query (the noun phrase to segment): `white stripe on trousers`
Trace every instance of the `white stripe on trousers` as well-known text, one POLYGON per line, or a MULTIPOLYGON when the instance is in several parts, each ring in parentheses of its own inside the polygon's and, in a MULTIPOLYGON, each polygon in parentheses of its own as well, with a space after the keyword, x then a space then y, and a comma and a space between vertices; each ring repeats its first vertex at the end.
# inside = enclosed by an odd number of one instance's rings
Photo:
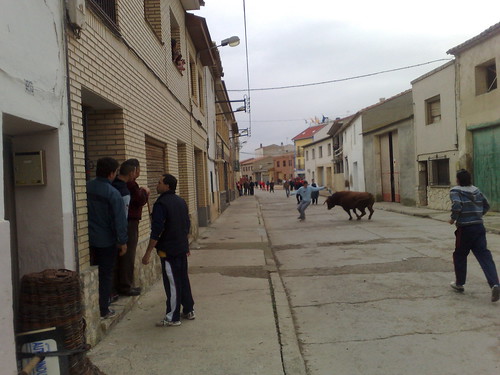
POLYGON ((175 281, 171 266, 169 262, 165 259, 164 258, 165 266, 165 272, 166 272, 170 288, 170 311, 166 316, 167 321, 171 321, 177 305, 177 297, 175 281))

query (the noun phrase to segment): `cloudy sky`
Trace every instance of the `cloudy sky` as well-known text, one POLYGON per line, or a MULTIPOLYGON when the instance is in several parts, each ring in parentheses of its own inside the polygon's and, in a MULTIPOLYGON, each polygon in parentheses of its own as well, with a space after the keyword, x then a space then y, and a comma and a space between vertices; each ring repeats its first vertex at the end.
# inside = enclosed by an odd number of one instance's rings
MULTIPOLYGON (((254 156, 254 151, 261 144, 290 144, 292 138, 308 127, 312 119, 344 117, 372 104, 411 88, 410 81, 447 62, 452 57, 446 54, 447 50, 473 37, 500 21, 500 0, 483 0, 466 7, 455 0, 422 0, 411 3, 399 0, 371 0, 345 1, 323 0, 245 0, 246 15, 251 111, 250 115, 243 112, 235 114, 240 129, 251 128, 251 137, 242 137, 241 161, 254 156), (425 64, 417 67, 355 79, 349 78, 418 65, 425 64), (295 85, 309 86, 283 89, 268 89, 295 85), (324 84, 314 84, 334 80, 343 81, 324 84)), ((232 100, 242 99, 247 92, 247 70, 245 54, 244 0, 205 0, 206 5, 194 13, 206 18, 212 39, 218 43, 229 36, 236 35, 242 40, 240 46, 219 48, 223 65, 225 83, 232 100)), ((242 104, 233 103, 233 110, 242 104)))

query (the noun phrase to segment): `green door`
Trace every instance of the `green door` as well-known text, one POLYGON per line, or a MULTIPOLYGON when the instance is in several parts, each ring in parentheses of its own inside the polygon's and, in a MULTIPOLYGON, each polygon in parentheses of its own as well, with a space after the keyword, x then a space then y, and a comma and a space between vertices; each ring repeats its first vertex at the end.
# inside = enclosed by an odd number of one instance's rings
POLYGON ((489 201, 491 206, 491 210, 496 211, 500 211, 500 126, 496 126, 479 129, 473 131, 474 155, 474 184, 485 194, 489 201))

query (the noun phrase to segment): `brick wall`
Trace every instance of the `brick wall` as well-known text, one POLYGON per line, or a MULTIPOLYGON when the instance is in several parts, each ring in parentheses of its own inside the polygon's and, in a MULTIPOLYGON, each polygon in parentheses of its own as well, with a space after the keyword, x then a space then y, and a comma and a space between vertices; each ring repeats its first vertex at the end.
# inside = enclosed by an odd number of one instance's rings
MULTIPOLYGON (((206 132, 198 126, 192 117, 193 110, 189 90, 189 74, 179 72, 171 59, 170 32, 170 16, 174 16, 179 25, 180 47, 184 57, 193 47, 191 41, 186 39, 184 20, 184 11, 179 0, 161 1, 161 29, 163 45, 155 34, 154 27, 146 20, 144 2, 124 0, 118 3, 118 25, 121 35, 114 33, 87 7, 86 24, 78 40, 68 29, 68 57, 74 166, 78 254, 80 270, 87 275, 86 280, 93 284, 95 269, 89 265, 89 253, 86 190, 86 179, 95 176, 95 171, 90 168, 100 156, 111 156, 120 161, 130 158, 138 158, 141 164, 141 175, 138 180, 139 186, 146 186, 148 181, 146 151, 146 140, 154 139, 165 147, 165 171, 174 175, 179 179, 179 193, 187 202, 191 217, 195 219, 197 212, 194 167, 194 147, 204 150, 206 146, 206 132), (194 145, 193 138, 195 131, 199 132, 194 145), (84 121, 84 106, 87 117, 84 121)), ((136 285, 147 287, 155 277, 159 277, 158 267, 141 267, 139 262, 147 243, 149 232, 149 221, 146 205, 140 227, 140 234, 136 260, 136 285)), ((93 285, 87 284, 84 288, 90 309, 86 314, 90 327, 98 327, 95 318, 93 285)), ((208 123, 198 108, 195 115, 204 124, 208 123)), ((193 236, 197 235, 197 220, 192 220, 193 236)), ((99 333, 89 332, 90 337, 99 338, 99 333)), ((154 9, 157 4, 154 0, 149 3, 154 9)))

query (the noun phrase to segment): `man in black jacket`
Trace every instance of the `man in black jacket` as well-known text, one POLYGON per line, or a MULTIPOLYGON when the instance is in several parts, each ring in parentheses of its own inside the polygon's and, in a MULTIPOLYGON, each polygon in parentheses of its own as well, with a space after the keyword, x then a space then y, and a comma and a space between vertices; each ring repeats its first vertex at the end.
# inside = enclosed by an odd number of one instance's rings
POLYGON ((194 304, 188 274, 188 266, 187 257, 190 253, 188 237, 190 229, 190 222, 187 204, 182 198, 175 194, 177 179, 169 174, 164 174, 157 184, 157 191, 160 195, 153 207, 150 241, 142 260, 143 265, 147 265, 150 261, 152 251, 155 247, 161 263, 164 287, 167 298, 166 305, 166 315, 156 326, 162 327, 180 325, 181 305, 184 317, 190 320, 195 319, 194 304))

